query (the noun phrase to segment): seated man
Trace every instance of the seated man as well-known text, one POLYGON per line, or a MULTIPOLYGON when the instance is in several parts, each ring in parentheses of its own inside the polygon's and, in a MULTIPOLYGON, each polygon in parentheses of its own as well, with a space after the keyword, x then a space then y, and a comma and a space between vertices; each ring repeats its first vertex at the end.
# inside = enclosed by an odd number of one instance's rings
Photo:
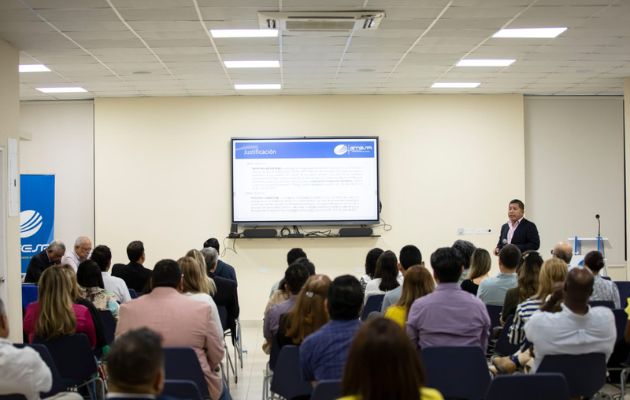
MULTIPOLYGON (((213 279, 217 289, 213 299, 217 307, 225 307, 227 314, 227 326, 223 326, 221 330, 229 329, 233 332, 236 332, 236 321, 239 317, 240 311, 238 298, 237 285, 236 281, 220 277, 215 275, 216 268, 218 264, 218 252, 212 247, 208 247, 201 250, 206 262, 208 276, 213 279)), ((232 338, 234 341, 234 334, 232 338)))
POLYGON ((61 260, 61 264, 67 264, 71 266, 75 272, 77 272, 79 264, 84 261, 87 260, 92 250, 92 242, 88 237, 84 236, 79 236, 75 241, 74 248, 63 256, 61 260))
POLYGON ((435 291, 416 300, 410 308, 406 325, 406 330, 413 343, 419 348, 424 348, 434 346, 479 346, 485 351, 489 335, 490 321, 486 307, 479 299, 464 291, 460 288, 458 281, 463 269, 464 262, 456 249, 445 247, 436 250, 431 256, 431 264, 437 285, 435 291))
MULTIPOLYGON (((218 258, 216 268, 214 274, 216 276, 227 279, 232 280, 238 284, 236 275, 234 267, 227 263, 219 259, 218 258)), ((220 249, 219 241, 215 238, 210 238, 203 243, 203 248, 207 248, 210 247, 215 249, 219 255, 220 249)), ((209 267, 208 265, 205 267, 209 267)))
POLYGON ((28 265, 24 281, 26 283, 33 283, 37 284, 42 273, 50 266, 55 264, 59 264, 66 250, 64 243, 57 241, 52 241, 47 248, 38 254, 32 257, 28 265))
POLYGON ((219 365, 224 355, 223 339, 220 335, 209 303, 197 301, 179 292, 182 284, 182 275, 178 264, 173 260, 160 260, 156 265, 152 273, 153 288, 151 292, 133 301, 125 303, 120 306, 119 319, 116 329, 116 338, 130 330, 146 327, 154 330, 164 338, 164 347, 190 347, 194 349, 199 359, 212 399, 218 399, 227 394, 222 382, 219 365))
POLYGON ((116 339, 112 346, 107 358, 108 386, 108 397, 113 397, 117 399, 125 398, 142 399, 155 399, 163 390, 165 377, 164 368, 164 358, 162 350, 162 339, 159 334, 145 327, 129 331, 116 339))
POLYGON ((360 326, 359 316, 363 302, 363 295, 360 282, 354 276, 342 275, 333 280, 329 289, 327 299, 327 304, 330 320, 317 331, 306 337, 300 348, 300 362, 304 379, 312 383, 322 380, 335 379, 341 379, 344 369, 349 349, 355 334, 360 326))
POLYGON ((607 360, 612 353, 616 339, 616 329, 614 317, 612 311, 606 307, 589 307, 588 302, 593 290, 594 279, 592 273, 586 269, 576 268, 569 271, 563 287, 558 287, 539 311, 533 314, 525 326, 525 333, 528 340, 533 344, 534 360, 534 373, 546 355, 569 354, 604 353, 607 360), (550 312, 560 305, 562 310, 556 313, 550 312))
POLYGON ((126 251, 130 263, 124 266, 114 266, 112 272, 112 276, 121 278, 126 284, 129 289, 132 289, 139 295, 149 290, 149 283, 151 276, 151 271, 143 266, 145 259, 145 252, 143 244, 141 241, 132 241, 127 247, 126 251))
POLYGON ((558 242, 554 247, 552 251, 553 256, 562 260, 568 265, 570 265, 572 260, 573 252, 572 246, 566 242, 558 242))
POLYGON ((108 246, 100 245, 93 249, 90 259, 96 262, 100 268, 104 285, 104 289, 115 294, 119 302, 123 303, 131 300, 130 292, 125 282, 120 278, 110 275, 109 271, 111 264, 112 255, 108 246))
POLYGON ((485 304, 503 306, 507 290, 517 287, 517 278, 516 269, 521 257, 521 253, 517 246, 511 244, 507 244, 499 251, 499 268, 500 272, 497 276, 485 279, 480 283, 478 288, 477 297, 482 300, 485 304))

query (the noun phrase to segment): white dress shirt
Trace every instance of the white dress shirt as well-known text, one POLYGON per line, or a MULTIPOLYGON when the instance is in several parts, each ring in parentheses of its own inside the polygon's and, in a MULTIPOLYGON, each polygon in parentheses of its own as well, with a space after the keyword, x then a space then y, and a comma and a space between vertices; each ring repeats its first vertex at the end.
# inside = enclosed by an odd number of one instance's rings
POLYGON ((508 225, 509 229, 507 235, 507 243, 512 243, 512 240, 514 233, 518 226, 520 224, 524 217, 523 217, 513 223, 511 220, 508 220, 508 225))
POLYGON ((74 251, 69 251, 71 252, 66 252, 62 258, 60 263, 63 265, 63 264, 67 264, 71 266, 74 270, 76 274, 78 267, 81 262, 78 256, 74 251))
POLYGON ((52 376, 51 371, 36 351, 28 347, 21 349, 14 347, 12 343, 6 339, 0 338, 0 394, 22 394, 29 400, 35 400, 40 398, 40 392, 46 392, 50 390, 52 386, 52 376))
POLYGON ((124 303, 131 300, 131 297, 127 286, 124 280, 120 278, 112 276, 109 272, 102 272, 102 276, 104 285, 106 290, 115 294, 117 298, 120 303, 124 303))

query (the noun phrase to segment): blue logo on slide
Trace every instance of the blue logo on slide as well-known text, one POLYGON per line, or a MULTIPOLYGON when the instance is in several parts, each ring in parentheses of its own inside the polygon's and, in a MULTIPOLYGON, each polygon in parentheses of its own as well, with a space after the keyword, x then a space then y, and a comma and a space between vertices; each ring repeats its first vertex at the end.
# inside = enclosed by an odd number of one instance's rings
POLYGON ((293 158, 297 159, 314 158, 336 158, 340 157, 349 158, 375 158, 375 141, 362 140, 326 141, 307 140, 303 141, 270 141, 234 143, 234 155, 235 159, 272 159, 293 158))

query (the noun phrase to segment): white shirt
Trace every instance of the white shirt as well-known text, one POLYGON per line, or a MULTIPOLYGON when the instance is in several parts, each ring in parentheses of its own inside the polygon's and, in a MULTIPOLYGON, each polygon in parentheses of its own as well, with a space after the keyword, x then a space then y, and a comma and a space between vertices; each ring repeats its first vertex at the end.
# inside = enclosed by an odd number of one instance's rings
POLYGON ((612 353, 616 339, 616 329, 614 316, 611 310, 605 307, 599 307, 589 308, 588 314, 582 315, 574 313, 562 304, 562 311, 557 313, 537 311, 530 318, 524 326, 526 338, 534 345, 535 363, 534 372, 538 368, 545 355, 567 354, 605 353, 607 361, 612 353))
POLYGON ((523 217, 513 223, 511 220, 508 220, 508 224, 509 228, 507 235, 507 243, 511 244, 514 233, 516 229, 523 219, 525 217, 523 217))
POLYGON ((220 338, 224 336, 222 325, 216 304, 212 298, 212 297, 207 294, 203 293, 192 293, 188 292, 184 294, 194 300, 210 304, 212 311, 214 321, 217 328, 218 334, 220 338))
POLYGON ((127 286, 124 280, 117 277, 111 276, 109 272, 102 272, 102 276, 104 284, 106 290, 115 294, 120 302, 124 303, 131 300, 131 297, 127 286))
POLYGON ((29 400, 40 399, 40 392, 48 392, 52 387, 52 376, 51 371, 36 351, 28 347, 21 349, 14 347, 10 341, 0 338, 0 381, 0 394, 23 394, 29 400))
POLYGON ((76 274, 78 268, 78 266, 81 262, 78 256, 74 251, 70 251, 70 252, 65 253, 60 262, 62 264, 67 264, 71 266, 74 270, 76 274))

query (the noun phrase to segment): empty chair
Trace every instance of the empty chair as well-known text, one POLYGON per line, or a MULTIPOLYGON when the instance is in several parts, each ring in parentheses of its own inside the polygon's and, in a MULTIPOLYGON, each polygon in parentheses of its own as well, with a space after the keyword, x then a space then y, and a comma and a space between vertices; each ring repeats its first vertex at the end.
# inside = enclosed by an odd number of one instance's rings
POLYGON ((335 400, 341 396, 341 380, 322 380, 314 387, 311 396, 311 400, 335 400))
POLYGON ((627 307, 628 303, 628 297, 630 297, 630 282, 626 281, 614 281, 617 286, 619 293, 620 297, 621 309, 625 309, 627 307))
POLYGON ((453 398, 473 400, 483 399, 490 383, 490 376, 485 356, 481 348, 474 346, 463 346, 459 347, 429 347, 421 350, 421 359, 426 372, 426 386, 437 389, 446 398, 453 398))
POLYGON ((188 380, 165 380, 164 387, 161 395, 168 396, 182 400, 201 400, 203 399, 200 391, 195 382, 188 380))
POLYGON ((285 345, 280 351, 273 375, 271 385, 271 391, 289 400, 301 396, 307 396, 311 394, 312 390, 310 383, 304 380, 299 360, 299 347, 291 345, 285 345))
POLYGON ((29 304, 38 300, 38 285, 31 283, 22 283, 22 308, 25 309, 29 304))
POLYGON ((571 355, 546 355, 543 359, 537 371, 538 373, 549 372, 558 372, 564 375, 568 385, 570 397, 585 397, 589 398, 593 396, 604 386, 606 377, 606 361, 604 353, 587 353, 589 354, 571 355))
POLYGON ((103 326, 104 332, 105 337, 107 344, 112 344, 115 338, 115 333, 117 321, 109 310, 98 310, 98 314, 101 320, 103 326))
POLYGON ((569 390, 565 377, 560 373, 539 373, 530 375, 505 375, 496 377, 492 382, 486 395, 485 400, 502 400, 506 399, 515 400, 529 400, 533 399, 542 400, 569 400, 569 390))
POLYGON ((65 390, 65 386, 63 380, 51 355, 46 346, 42 344, 35 343, 31 344, 14 344, 15 347, 22 348, 26 346, 33 348, 33 350, 37 351, 40 356, 45 363, 51 371, 52 381, 52 386, 50 391, 42 394, 42 398, 52 397, 58 393, 65 390))
POLYGON ((384 298, 384 294, 376 294, 368 296, 365 305, 361 314, 361 320, 364 321, 367 319, 370 313, 375 311, 380 313, 381 306, 384 298))
POLYGON ((189 380, 195 383, 200 392, 203 399, 209 399, 210 397, 207 384, 198 358, 194 350, 188 347, 171 347, 169 348, 164 348, 165 374, 165 379, 170 380, 189 380))
POLYGON ((611 301, 589 301, 589 305, 592 307, 606 307, 612 309, 614 309, 614 303, 611 301))
POLYGON ((502 308, 502 306, 485 304, 487 305, 486 306, 491 323, 491 328, 495 327, 500 326, 500 319, 502 308))

